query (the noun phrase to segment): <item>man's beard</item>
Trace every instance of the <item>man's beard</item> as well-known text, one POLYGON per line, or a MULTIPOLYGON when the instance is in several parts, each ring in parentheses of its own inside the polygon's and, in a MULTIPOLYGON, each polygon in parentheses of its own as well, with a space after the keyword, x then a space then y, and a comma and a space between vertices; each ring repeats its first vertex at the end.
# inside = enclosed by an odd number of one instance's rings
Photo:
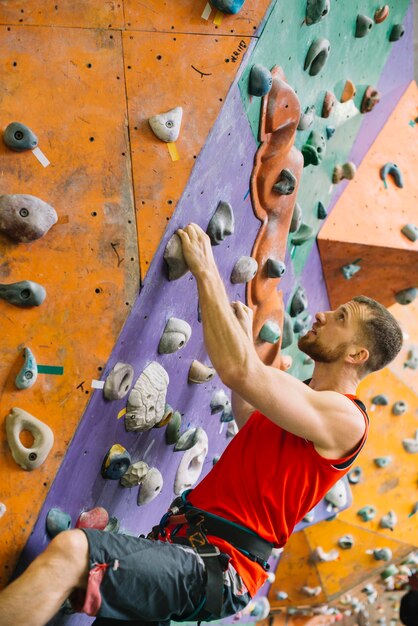
POLYGON ((304 335, 298 339, 298 348, 303 352, 309 356, 315 361, 321 363, 332 363, 338 361, 345 352, 348 345, 345 341, 335 348, 328 348, 321 344, 320 340, 318 340, 317 335, 315 340, 308 339, 308 335, 304 335))

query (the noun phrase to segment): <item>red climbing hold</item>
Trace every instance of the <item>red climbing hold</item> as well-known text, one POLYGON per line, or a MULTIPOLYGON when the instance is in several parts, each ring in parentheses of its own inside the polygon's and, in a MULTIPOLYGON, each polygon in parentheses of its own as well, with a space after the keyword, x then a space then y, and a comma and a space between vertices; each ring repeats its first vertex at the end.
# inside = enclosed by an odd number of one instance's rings
POLYGON ((81 513, 76 523, 76 528, 91 528, 100 530, 104 530, 107 525, 109 521, 109 516, 106 510, 102 507, 96 507, 89 511, 85 511, 81 513))

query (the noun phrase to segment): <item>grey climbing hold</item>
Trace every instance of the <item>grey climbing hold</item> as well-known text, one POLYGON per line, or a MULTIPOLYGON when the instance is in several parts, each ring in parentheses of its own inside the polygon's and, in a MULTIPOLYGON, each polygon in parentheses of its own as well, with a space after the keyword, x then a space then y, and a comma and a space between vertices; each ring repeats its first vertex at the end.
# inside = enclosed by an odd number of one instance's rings
POLYGON ((418 369, 418 349, 416 348, 411 348, 408 353, 407 355, 407 359, 404 364, 404 367, 407 367, 414 370, 418 369))
POLYGON ((171 445, 176 443, 180 436, 181 421, 182 421, 181 415, 179 411, 175 411, 170 421, 167 425, 165 433, 165 437, 167 445, 171 445))
POLYGON ((342 165, 338 165, 334 167, 332 179, 333 184, 336 184, 340 182, 345 179, 347 180, 351 180, 354 178, 356 171, 356 165, 352 162, 348 162, 342 165))
POLYGON ((222 411, 231 404, 229 398, 223 389, 219 389, 214 392, 211 399, 210 406, 212 415, 222 411))
POLYGON ((207 366, 203 364, 197 360, 193 360, 190 367, 188 375, 188 382, 200 384, 205 383, 211 380, 214 376, 216 372, 214 368, 207 366))
POLYGON ((286 266, 284 262, 282 261, 271 258, 268 258, 266 265, 267 275, 270 278, 281 278, 285 272, 286 266))
POLYGON ((113 444, 106 454, 103 461, 101 469, 101 474, 105 479, 118 480, 126 473, 131 464, 131 457, 128 451, 120 444, 113 444))
POLYGON ((293 235, 291 239, 291 243, 296 246, 301 245, 313 237, 315 232, 313 228, 303 222, 297 232, 293 235))
POLYGON ((124 398, 127 394, 132 384, 134 373, 133 367, 129 364, 121 362, 117 362, 112 369, 106 378, 103 390, 104 397, 108 400, 115 400, 124 398))
POLYGON ((389 578, 398 574, 399 573, 399 569, 393 564, 390 565, 390 566, 383 571, 380 575, 383 580, 385 580, 389 578))
POLYGON ((296 202, 293 211, 292 218, 289 230, 290 233, 296 232, 299 228, 302 222, 302 210, 300 204, 296 202))
POLYGON ((306 15, 305 20, 307 25, 311 25, 318 22, 325 18, 328 13, 330 9, 330 0, 307 0, 306 15))
POLYGON ((294 174, 288 169, 283 169, 281 172, 277 181, 273 186, 273 190, 282 195, 289 195, 293 193, 297 184, 297 180, 294 174))
POLYGON ((376 561, 390 561, 392 558, 392 551, 388 548, 382 548, 380 549, 374 549, 373 551, 373 555, 376 561))
POLYGON ((277 343, 280 339, 281 333, 280 327, 273 321, 269 320, 264 323, 259 333, 259 339, 262 341, 273 344, 277 343))
POLYGON ((310 76, 316 76, 323 68, 327 61, 330 50, 330 42, 326 39, 320 38, 322 39, 315 39, 312 43, 305 58, 304 69, 309 71, 310 76))
POLYGON ((302 286, 298 286, 296 291, 292 299, 290 307, 290 316, 295 317, 300 314, 307 309, 308 303, 306 292, 302 286))
POLYGON ((311 165, 316 166, 320 164, 326 152, 326 141, 324 137, 319 131, 313 130, 309 136, 308 139, 302 148, 302 153, 304 160, 304 167, 311 165))
POLYGON ((22 123, 17 122, 13 122, 8 125, 4 131, 3 136, 4 143, 12 150, 18 152, 22 152, 28 150, 33 150, 38 144, 38 139, 31 129, 22 123))
POLYGON ((248 256, 242 256, 236 263, 232 271, 230 280, 233 284, 242 283, 246 283, 253 279, 256 274, 258 269, 258 265, 257 261, 253 258, 248 256))
POLYGON ((302 521, 303 521, 307 523, 312 523, 314 520, 315 515, 314 510, 311 510, 305 515, 302 521))
POLYGON ((238 427, 235 421, 236 420, 233 420, 229 422, 227 429, 226 436, 229 438, 233 438, 238 432, 238 427))
POLYGON ((176 451, 184 451, 189 449, 194 446, 200 433, 200 427, 195 428, 190 428, 182 434, 176 443, 174 449, 176 451))
POLYGON ((418 430, 416 430, 415 434, 415 438, 406 438, 402 440, 402 444, 405 451, 411 454, 415 454, 418 453, 418 430))
POLYGON ((384 468, 388 466, 392 461, 392 457, 390 456, 384 456, 382 457, 377 457, 373 459, 373 460, 375 464, 378 468, 384 468))
POLYGON ((335 133, 336 128, 329 126, 327 126, 326 129, 326 135, 328 140, 332 138, 335 133))
POLYGON ((103 532, 109 532, 118 533, 120 529, 120 522, 117 518, 112 516, 113 517, 110 517, 108 522, 106 526, 103 530, 105 531, 103 532))
POLYGON ((346 506, 348 501, 347 489, 344 481, 340 478, 333 486, 325 495, 325 500, 334 506, 341 509, 341 508, 346 506))
MULTIPOLYGON (((418 511, 418 501, 412 506, 411 511, 408 515, 408 519, 409 518, 415 515, 418 511)), ((0 512, 0 518, 1 516, 1 510, 0 512)), ((1 504, 0 506, 1 508, 1 504)))
POLYGON ((143 505, 149 503, 157 497, 161 491, 163 486, 163 478, 161 473, 156 467, 151 467, 144 478, 140 484, 140 488, 137 501, 138 505, 143 505))
POLYGON ((366 505, 357 511, 357 515, 364 521, 371 521, 375 517, 377 512, 376 508, 370 505, 366 505))
POLYGON ((418 238, 418 226, 410 223, 411 224, 406 224, 401 230, 401 231, 410 241, 415 242, 418 238))
POLYGON ((213 216, 210 221, 206 232, 210 238, 212 245, 218 245, 228 236, 232 235, 234 232, 234 216, 232 207, 228 202, 220 201, 213 216))
POLYGON ((375 396, 374 396, 371 401, 373 405, 380 406, 387 406, 389 403, 389 399, 387 395, 385 394, 379 394, 375 396))
POLYGON ((301 316, 296 317, 296 318, 293 325, 293 329, 295 333, 301 333, 303 334, 309 330, 311 324, 312 318, 310 315, 306 316, 301 315, 301 316))
POLYGON ((264 66, 259 64, 254 64, 250 72, 249 83, 249 91, 250 95, 260 97, 265 96, 270 90, 272 86, 272 76, 270 71, 264 66))
POLYGON ((293 343, 294 339, 293 324, 291 317, 286 311, 284 315, 283 327, 282 340, 282 344, 281 346, 283 350, 288 347, 293 343))
POLYGON ((303 131, 308 129, 313 123, 315 116, 315 107, 316 106, 312 105, 305 108, 305 111, 301 114, 297 129, 303 131))
POLYGON ((404 185, 403 175, 398 165, 392 162, 388 162, 381 168, 380 173, 381 178, 385 184, 387 183, 386 179, 390 174, 392 176, 396 186, 403 189, 404 185))
POLYGON ((216 465, 216 464, 219 460, 220 459, 220 455, 218 454, 219 455, 215 455, 212 460, 212 464, 213 466, 216 465))
POLYGON ((168 278, 170 281, 178 279, 187 273, 189 269, 184 258, 180 237, 175 232, 168 242, 165 249, 163 257, 168 267, 168 278))
POLYGON ((369 33, 372 28, 374 23, 373 19, 372 19, 365 15, 359 14, 356 21, 356 25, 355 38, 363 38, 369 33))
POLYGON ((402 415, 407 411, 408 407, 407 403, 405 401, 401 400, 395 403, 392 407, 392 414, 397 416, 401 416, 402 415))
POLYGON ((12 239, 18 242, 27 242, 39 239, 48 232, 51 227, 57 222, 57 214, 53 207, 37 197, 27 194, 16 194, 12 195, 0 195, 0 230, 12 239))
POLYGON ((415 299, 417 295, 418 291, 418 289, 413 287, 408 288, 395 293, 395 299, 399 304, 403 305, 407 305, 413 302, 415 299))
POLYGON ((173 353, 185 346, 191 337, 192 330, 190 325, 184 320, 172 317, 167 322, 159 343, 158 350, 159 354, 166 354, 173 353))
POLYGON ((348 534, 343 536, 338 539, 338 544, 341 549, 346 550, 350 549, 353 547, 354 543, 354 539, 352 535, 348 534))
POLYGON ((147 463, 143 461, 138 461, 128 467, 127 471, 122 475, 120 479, 120 483, 123 487, 127 488, 131 488, 140 484, 144 479, 150 469, 147 463))
POLYGON ((306 356, 303 361, 303 364, 306 365, 312 365, 314 364, 314 360, 311 357, 307 356, 306 356))
POLYGON ((251 612, 250 610, 250 615, 257 618, 257 622, 265 620, 268 616, 270 612, 270 605, 269 601, 267 597, 263 596, 256 599, 250 604, 251 612))
POLYGON ((405 32, 404 28, 401 24, 397 24, 395 25, 394 25, 390 33, 389 40, 390 42, 394 42, 397 41, 402 38, 405 32))
POLYGON ((276 591, 276 599, 280 601, 285 600, 288 598, 288 593, 284 591, 278 590, 280 591, 276 591))
POLYGON ((322 220, 326 218, 327 216, 327 212, 322 202, 320 201, 319 200, 317 207, 317 217, 322 220))
POLYGON ((395 512, 393 511, 389 511, 386 515, 382 517, 379 524, 381 528, 386 528, 392 530, 393 530, 395 526, 397 523, 397 517, 395 512))
POLYGON ((6 431, 8 444, 15 462, 24 469, 29 471, 35 469, 44 463, 53 445, 54 439, 53 433, 49 426, 22 409, 15 407, 11 411, 6 417, 6 431), (24 446, 20 439, 20 433, 25 430, 29 431, 32 435, 34 439, 32 446, 28 448, 24 446))
POLYGON ((345 279, 349 280, 357 273, 361 270, 361 266, 355 263, 351 263, 341 267, 341 270, 345 279))
POLYGON ((246 0, 211 0, 211 4, 216 8, 221 11, 225 13, 231 14, 235 14, 239 12, 243 5, 246 0))
POLYGON ((0 284, 0 298, 14 305, 24 308, 35 306, 40 306, 43 302, 46 296, 46 291, 43 286, 35 282, 27 280, 8 284, 0 284))
POLYGON ((221 423, 225 423, 230 422, 234 420, 234 417, 231 404, 230 404, 226 406, 222 412, 221 417, 220 419, 221 423))
POLYGON ((180 132, 183 111, 182 107, 175 107, 167 112, 153 116, 148 121, 153 133, 161 140, 167 143, 174 142, 177 140, 180 132))
POLYGON ((27 389, 33 386, 36 382, 38 373, 36 360, 30 348, 26 347, 24 350, 24 363, 22 367, 17 375, 15 380, 15 384, 18 389, 27 389))
POLYGON ((352 469, 347 473, 348 482, 349 480, 350 484, 355 484, 359 483, 363 473, 361 467, 356 467, 352 469))
POLYGON ((169 378, 167 373, 163 367, 156 362, 151 362, 143 371, 136 382, 128 397, 127 410, 125 417, 125 426, 127 431, 137 431, 144 432, 149 430, 164 417, 167 387, 169 383, 169 378))
POLYGON ((176 473, 174 484, 174 494, 179 495, 186 489, 190 489, 197 481, 202 471, 204 462, 208 452, 208 438, 206 433, 202 428, 198 427, 194 445, 185 451, 183 455, 176 473))
POLYGON ((59 534, 61 532, 70 529, 72 521, 70 515, 58 508, 53 507, 48 511, 46 519, 46 528, 48 535, 52 538, 59 534))

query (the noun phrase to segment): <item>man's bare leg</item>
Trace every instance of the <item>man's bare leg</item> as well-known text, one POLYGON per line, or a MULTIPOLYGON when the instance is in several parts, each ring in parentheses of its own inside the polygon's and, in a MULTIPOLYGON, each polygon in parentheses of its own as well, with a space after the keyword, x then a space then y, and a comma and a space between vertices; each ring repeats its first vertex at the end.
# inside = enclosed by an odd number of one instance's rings
POLYGON ((45 551, 34 560, 23 574, 0 593, 0 626, 43 626, 55 615, 66 598, 77 588, 86 589, 89 566, 89 555, 87 538, 82 531, 77 529, 62 532, 53 539, 45 551))

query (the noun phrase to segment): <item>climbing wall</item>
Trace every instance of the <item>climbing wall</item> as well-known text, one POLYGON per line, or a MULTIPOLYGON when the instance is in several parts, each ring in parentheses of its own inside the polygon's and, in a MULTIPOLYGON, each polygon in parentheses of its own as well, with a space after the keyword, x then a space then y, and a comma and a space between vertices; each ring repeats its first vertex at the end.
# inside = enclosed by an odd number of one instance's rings
MULTIPOLYGON (((257 254, 255 243, 262 232, 263 214, 256 211, 254 190, 263 184, 254 167, 255 154, 280 138, 280 125, 270 128, 269 137, 260 135, 261 98, 249 93, 250 71, 254 64, 276 69, 281 81, 271 105, 282 116, 278 103, 287 84, 298 96, 302 113, 312 106, 312 125, 296 132, 297 119, 284 118, 297 154, 313 154, 325 140, 326 151, 317 165, 309 164, 297 174, 297 200, 301 208, 300 227, 287 237, 287 228, 268 255, 280 254, 287 268, 270 297, 279 289, 280 324, 299 286, 309 302, 291 321, 296 333, 283 353, 293 375, 307 379, 313 367, 296 349, 297 337, 314 313, 329 306, 329 293, 314 239, 347 183, 332 184, 334 167, 353 159, 358 166, 411 80, 412 9, 407 0, 391 1, 389 17, 361 38, 355 36, 358 13, 373 17, 377 6, 373 1, 333 2, 328 16, 312 26, 305 23, 306 3, 261 0, 245 3, 239 15, 224 15, 204 1, 167 2, 69 3, 0 1, 1 46, 4 60, 3 127, 17 119, 33 129, 51 165, 43 167, 30 152, 18 154, 1 145, 3 193, 32 193, 55 206, 59 222, 38 242, 15 244, 2 234, 3 256, 1 283, 30 279, 45 285, 48 299, 38 308, 27 310, 0 301, 8 331, 2 337, 2 415, 17 405, 51 426, 56 440, 44 465, 28 473, 14 463, 3 431, 2 441, 2 519, 2 582, 6 583, 16 563, 20 572, 50 541, 45 529, 47 512, 56 506, 68 515, 73 527, 81 512, 101 505, 117 520, 123 532, 145 533, 172 501, 174 480, 185 450, 174 451, 163 427, 135 433, 125 430, 127 397, 111 401, 104 399, 102 386, 117 361, 132 365, 135 382, 150 362, 157 362, 169 375, 166 400, 181 416, 181 433, 200 426, 210 440, 201 475, 205 476, 233 433, 233 424, 210 410, 211 398, 224 387, 215 376, 198 385, 187 381, 193 359, 209 365, 204 349, 194 280, 189 273, 177 281, 168 281, 163 252, 176 229, 193 220, 205 229, 220 201, 230 203, 235 217, 235 233, 213 250, 231 299, 251 300, 251 285, 230 283, 231 273, 239 256, 257 254), (138 486, 128 489, 100 474, 104 457, 113 444, 123 445, 133 462, 142 461, 161 473, 154 500, 138 506, 138 486), (150 117, 180 106, 184 111, 178 140, 167 144, 156 138, 147 122, 150 117), (157 349, 168 318, 180 318, 191 326, 191 339, 178 353, 160 354, 157 349), (25 346, 31 347, 39 364, 56 368, 40 376, 32 389, 17 391, 14 384, 25 346), (304 68, 314 39, 329 41, 330 51, 323 69, 314 77, 304 68), (381 100, 369 114, 359 112, 368 85, 380 91, 381 100), (347 79, 357 87, 355 98, 339 103, 347 79), (327 90, 338 100, 325 119, 323 105, 327 90), (389 41, 393 26, 403 23, 406 33, 399 41, 389 41)), ((295 568, 293 541, 305 543, 330 513, 324 502, 317 506, 314 525, 294 535, 285 556, 295 568)), ((82 616, 58 617, 50 623, 88 624, 91 620, 82 616)), ((296 187, 284 209, 289 223, 296 202, 296 187)), ((336 593, 337 583, 330 592, 325 580, 321 593, 325 599, 336 593)), ((410 548, 413 536, 402 542, 410 548)), ((291 573, 298 585, 298 569, 291 573)))

